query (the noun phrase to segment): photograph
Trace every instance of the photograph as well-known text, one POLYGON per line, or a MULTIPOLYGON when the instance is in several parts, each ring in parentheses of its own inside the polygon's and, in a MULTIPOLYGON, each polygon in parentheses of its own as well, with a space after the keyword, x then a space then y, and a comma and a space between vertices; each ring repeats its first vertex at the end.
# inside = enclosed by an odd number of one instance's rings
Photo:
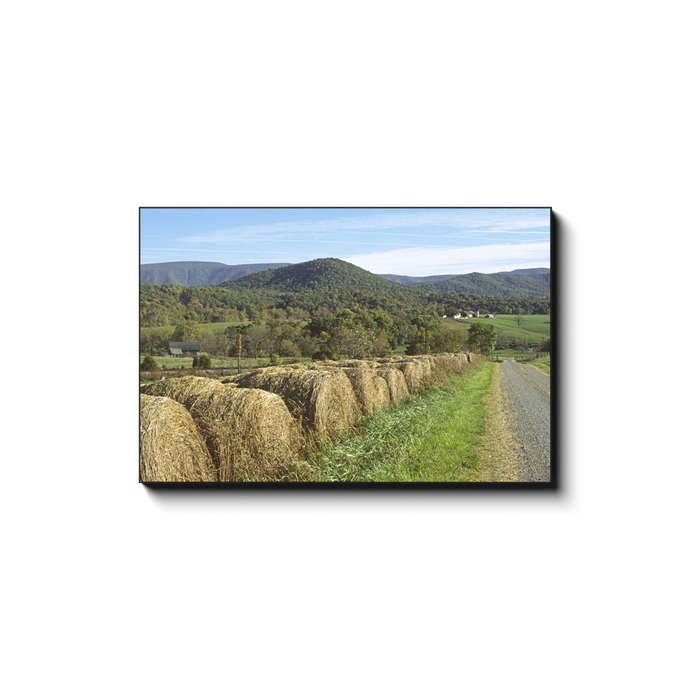
POLYGON ((139 481, 146 484, 257 484, 315 486, 555 486, 551 444, 552 209, 548 207, 315 207, 311 208, 141 207, 139 211, 140 280, 139 291, 139 481))

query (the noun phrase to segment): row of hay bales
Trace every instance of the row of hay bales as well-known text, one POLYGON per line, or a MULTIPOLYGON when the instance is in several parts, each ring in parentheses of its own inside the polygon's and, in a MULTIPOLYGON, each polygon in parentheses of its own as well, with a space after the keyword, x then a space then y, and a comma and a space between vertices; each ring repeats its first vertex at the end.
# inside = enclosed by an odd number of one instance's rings
POLYGON ((403 356, 369 360, 350 360, 271 367, 229 377, 221 381, 193 376, 165 379, 146 386, 141 394, 141 415, 140 476, 146 482, 268 481, 289 478, 299 471, 300 459, 308 442, 333 439, 355 426, 362 415, 370 415, 377 409, 400 401, 403 397, 420 393, 425 387, 453 373, 460 373, 474 355, 465 353, 403 356))

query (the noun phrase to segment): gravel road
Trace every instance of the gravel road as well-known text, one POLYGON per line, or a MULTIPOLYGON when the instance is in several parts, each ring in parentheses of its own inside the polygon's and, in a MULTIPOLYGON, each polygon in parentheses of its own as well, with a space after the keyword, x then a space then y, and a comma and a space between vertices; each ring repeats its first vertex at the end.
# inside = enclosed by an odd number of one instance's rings
POLYGON ((550 377, 528 364, 517 363, 513 361, 505 361, 500 364, 503 375, 502 386, 507 399, 505 404, 509 429, 516 444, 520 447, 518 465, 518 481, 529 482, 550 482, 550 377))

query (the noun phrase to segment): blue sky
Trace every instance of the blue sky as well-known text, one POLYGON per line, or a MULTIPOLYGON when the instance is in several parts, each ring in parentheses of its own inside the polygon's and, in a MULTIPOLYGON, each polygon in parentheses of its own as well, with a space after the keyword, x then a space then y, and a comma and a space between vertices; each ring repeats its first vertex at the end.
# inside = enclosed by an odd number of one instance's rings
POLYGON ((550 213, 548 208, 514 209, 243 209, 141 209, 141 259, 142 264, 175 261, 214 261, 232 265, 259 263, 296 263, 318 258, 336 257, 375 273, 417 276, 507 271, 519 268, 550 267, 550 213))

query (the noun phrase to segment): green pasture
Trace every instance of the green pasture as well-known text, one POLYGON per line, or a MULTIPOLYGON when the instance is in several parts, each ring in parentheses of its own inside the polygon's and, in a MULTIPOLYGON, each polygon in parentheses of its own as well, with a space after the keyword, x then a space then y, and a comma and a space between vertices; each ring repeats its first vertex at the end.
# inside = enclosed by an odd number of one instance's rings
POLYGON ((250 321, 237 321, 233 322, 227 322, 205 323, 200 324, 200 328, 209 331, 213 333, 223 333, 227 328, 234 327, 242 325, 247 325, 253 322, 250 321))
POLYGON ((542 340, 550 337, 550 329, 551 315, 528 315, 520 316, 522 325, 518 326, 515 315, 497 315, 492 319, 487 319, 481 316, 477 319, 472 318, 459 321, 449 318, 443 320, 443 327, 468 331, 471 325, 476 322, 491 324, 497 329, 498 335, 503 335, 513 338, 526 340, 529 344, 537 345, 541 344, 542 340))

